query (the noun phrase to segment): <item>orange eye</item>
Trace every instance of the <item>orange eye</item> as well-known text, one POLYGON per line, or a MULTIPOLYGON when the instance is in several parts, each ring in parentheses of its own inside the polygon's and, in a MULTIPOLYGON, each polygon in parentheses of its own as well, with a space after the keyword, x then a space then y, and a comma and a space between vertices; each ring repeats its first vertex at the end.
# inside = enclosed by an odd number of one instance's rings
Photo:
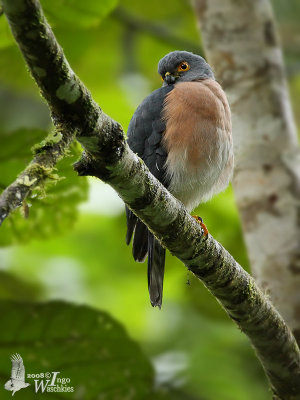
POLYGON ((188 71, 190 69, 190 65, 185 61, 183 62, 177 67, 177 71, 181 72, 186 71, 188 71))

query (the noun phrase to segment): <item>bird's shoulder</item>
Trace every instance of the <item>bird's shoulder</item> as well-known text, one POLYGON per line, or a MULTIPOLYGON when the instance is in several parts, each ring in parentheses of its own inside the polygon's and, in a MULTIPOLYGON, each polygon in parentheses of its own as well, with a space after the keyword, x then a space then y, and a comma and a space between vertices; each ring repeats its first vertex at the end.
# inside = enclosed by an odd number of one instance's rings
POLYGON ((127 142, 132 151, 142 158, 152 174, 166 186, 168 186, 168 180, 165 174, 165 163, 167 156, 167 152, 165 148, 162 144, 163 133, 166 129, 166 125, 165 121, 162 117, 162 112, 166 95, 173 89, 173 85, 159 88, 146 97, 138 107, 135 112, 129 124, 127 135, 127 142))
POLYGON ((170 86, 162 87, 154 91, 143 100, 137 108, 132 117, 127 130, 127 140, 129 145, 134 152, 141 156, 143 155, 145 141, 152 136, 152 141, 155 141, 161 138, 157 136, 165 130, 165 123, 161 116, 166 95, 174 88, 171 84, 170 86))

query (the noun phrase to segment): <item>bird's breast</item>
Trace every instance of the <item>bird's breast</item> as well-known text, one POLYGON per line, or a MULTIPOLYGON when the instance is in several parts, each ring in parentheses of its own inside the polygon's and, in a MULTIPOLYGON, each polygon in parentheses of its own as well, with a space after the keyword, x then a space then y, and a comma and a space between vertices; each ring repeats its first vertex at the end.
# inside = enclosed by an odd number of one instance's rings
POLYGON ((230 109, 224 92, 219 84, 211 79, 201 81, 177 83, 172 91, 168 93, 165 99, 163 111, 163 117, 166 123, 166 129, 164 133, 162 142, 167 151, 166 171, 170 179, 170 191, 191 210, 202 201, 206 200, 216 193, 224 189, 228 184, 232 173, 233 161, 230 109))

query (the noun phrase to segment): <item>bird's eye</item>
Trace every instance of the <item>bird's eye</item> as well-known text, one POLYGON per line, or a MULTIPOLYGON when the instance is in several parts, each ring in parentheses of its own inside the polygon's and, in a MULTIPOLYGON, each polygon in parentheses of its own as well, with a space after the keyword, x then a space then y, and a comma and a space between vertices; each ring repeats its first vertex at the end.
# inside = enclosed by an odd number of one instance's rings
POLYGON ((190 65, 185 61, 180 64, 179 65, 177 68, 177 69, 179 72, 186 71, 190 69, 190 65))

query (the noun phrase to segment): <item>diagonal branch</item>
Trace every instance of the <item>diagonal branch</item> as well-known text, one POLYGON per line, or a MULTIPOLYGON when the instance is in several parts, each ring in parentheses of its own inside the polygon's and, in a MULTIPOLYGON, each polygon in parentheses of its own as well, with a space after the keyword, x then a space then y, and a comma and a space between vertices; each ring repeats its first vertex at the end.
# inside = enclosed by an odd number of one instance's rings
POLYGON ((277 311, 258 288, 253 280, 218 242, 210 236, 204 237, 201 228, 187 212, 185 208, 152 176, 146 166, 127 146, 121 126, 104 114, 93 101, 90 94, 70 68, 64 55, 43 15, 38 0, 3 0, 5 13, 17 42, 26 60, 30 70, 48 103, 53 115, 54 123, 59 123, 61 129, 76 130, 78 140, 86 150, 81 159, 74 167, 80 175, 93 175, 110 184, 128 205, 147 225, 168 249, 184 263, 206 286, 217 298, 228 314, 250 339, 269 379, 275 398, 286 400, 300 399, 300 353, 295 340, 289 329, 277 311))

